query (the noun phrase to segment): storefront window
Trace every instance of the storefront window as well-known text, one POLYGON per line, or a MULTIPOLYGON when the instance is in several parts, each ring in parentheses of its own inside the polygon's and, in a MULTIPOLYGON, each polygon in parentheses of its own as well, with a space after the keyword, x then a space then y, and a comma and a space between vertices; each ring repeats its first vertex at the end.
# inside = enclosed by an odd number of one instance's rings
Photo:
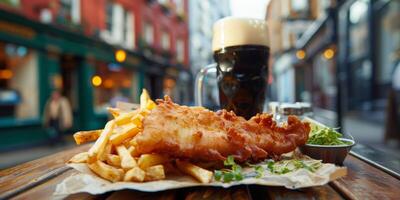
POLYGON ((34 119, 39 117, 39 107, 38 98, 39 93, 38 88, 38 68, 37 53, 33 50, 26 47, 13 44, 0 42, 0 119, 14 119, 18 120, 27 119, 34 119))
POLYGON ((117 101, 128 102, 138 102, 136 97, 137 93, 136 75, 133 71, 126 68, 118 64, 113 63, 97 62, 95 69, 95 73, 91 81, 94 88, 94 97, 95 113, 104 113, 107 107, 115 107, 117 101))
POLYGON ((313 92, 313 103, 316 107, 325 109, 330 110, 336 110, 336 92, 337 94, 335 78, 336 76, 335 66, 332 59, 327 59, 320 54, 319 54, 314 58, 313 65, 313 92))
POLYGON ((367 13, 368 7, 368 0, 358 0, 353 3, 350 7, 349 13, 350 27, 349 31, 350 33, 350 58, 355 59, 364 56, 368 53, 368 39, 368 17, 367 13))
POLYGON ((400 59, 400 25, 399 21, 400 13, 400 1, 391 1, 379 12, 380 16, 378 32, 379 36, 379 45, 378 58, 379 62, 378 73, 378 80, 379 84, 389 84, 392 80, 392 74, 397 63, 400 59))

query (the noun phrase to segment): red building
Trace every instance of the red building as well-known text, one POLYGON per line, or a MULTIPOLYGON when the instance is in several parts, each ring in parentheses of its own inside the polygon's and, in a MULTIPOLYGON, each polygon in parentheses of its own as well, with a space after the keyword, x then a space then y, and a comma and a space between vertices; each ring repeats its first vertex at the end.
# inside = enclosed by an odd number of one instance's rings
POLYGON ((75 26, 81 28, 85 34, 90 36, 99 34, 100 37, 113 44, 124 46, 128 49, 137 49, 143 41, 150 47, 154 48, 155 52, 168 52, 175 56, 175 61, 184 64, 187 68, 188 60, 188 24, 186 18, 188 11, 188 0, 86 0, 21 0, 22 13, 32 19, 38 20, 47 23, 53 23, 65 26, 75 26), (111 39, 106 37, 115 35, 117 39, 111 39), (178 55, 180 50, 183 46, 183 55, 178 55), (107 31, 114 33, 107 35, 107 31))
MULTIPOLYGON (((56 26, 62 29, 79 31, 87 36, 99 38, 105 42, 112 45, 117 48, 121 48, 131 52, 136 52, 143 55, 144 59, 155 61, 156 63, 150 63, 151 66, 159 65, 163 80, 159 80, 161 76, 151 76, 146 77, 144 87, 148 88, 154 96, 159 97, 163 94, 168 94, 174 97, 177 101, 186 102, 190 102, 190 96, 185 95, 187 89, 178 87, 185 84, 179 84, 179 77, 182 77, 187 81, 190 74, 186 73, 183 77, 180 70, 189 71, 189 64, 188 41, 189 35, 187 15, 188 16, 188 0, 21 0, 17 8, 13 8, 9 6, 5 6, 8 10, 13 10, 33 20, 56 26)), ((5 7, 0 4, 1 9, 5 7)))

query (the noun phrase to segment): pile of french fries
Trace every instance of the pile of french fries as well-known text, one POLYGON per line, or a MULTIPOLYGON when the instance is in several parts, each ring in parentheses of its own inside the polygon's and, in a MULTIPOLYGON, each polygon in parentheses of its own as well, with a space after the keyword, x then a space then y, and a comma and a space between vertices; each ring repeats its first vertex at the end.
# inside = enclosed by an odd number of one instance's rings
POLYGON ((143 128, 142 121, 146 115, 157 106, 151 99, 147 91, 143 90, 140 99, 140 108, 132 111, 123 111, 117 108, 108 108, 114 119, 108 121, 103 130, 81 131, 74 134, 75 141, 78 145, 93 141, 96 141, 91 148, 86 152, 79 153, 70 159, 69 163, 86 163, 89 168, 96 174, 101 177, 112 182, 117 182, 121 181, 128 182, 138 182, 162 180, 166 178, 166 167, 175 167, 185 174, 189 175, 203 183, 207 183, 211 182, 213 176, 212 172, 186 161, 178 160, 170 158, 164 155, 156 154, 147 154, 137 155, 133 143, 133 139, 137 134, 141 132, 143 128))

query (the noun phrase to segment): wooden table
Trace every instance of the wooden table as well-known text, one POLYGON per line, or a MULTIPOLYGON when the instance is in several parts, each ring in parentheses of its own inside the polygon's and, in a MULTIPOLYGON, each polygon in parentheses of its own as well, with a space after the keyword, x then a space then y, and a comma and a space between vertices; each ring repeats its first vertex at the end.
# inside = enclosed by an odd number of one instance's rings
MULTIPOLYGON (((181 189, 155 193, 148 193, 125 190, 96 196, 84 193, 77 194, 67 197, 67 199, 223 199, 331 199, 377 199, 381 200, 390 199, 400 199, 400 180, 350 155, 343 164, 348 167, 348 175, 345 177, 323 186, 296 190, 289 190, 282 187, 246 186, 239 186, 228 189, 214 188, 199 188, 181 189)), ((74 155, 79 152, 86 151, 90 146, 84 145, 78 147, 10 168, 0 171, 0 199, 54 199, 53 193, 57 184, 70 175, 77 173, 74 169, 69 168, 65 166, 65 162, 74 155)))

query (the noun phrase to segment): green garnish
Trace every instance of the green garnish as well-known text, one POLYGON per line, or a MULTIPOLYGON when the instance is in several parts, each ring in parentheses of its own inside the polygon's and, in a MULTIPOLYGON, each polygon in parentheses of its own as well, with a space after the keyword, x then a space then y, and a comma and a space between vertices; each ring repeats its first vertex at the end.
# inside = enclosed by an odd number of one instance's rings
POLYGON ((311 160, 307 163, 301 160, 293 159, 291 160, 284 160, 276 162, 272 161, 274 160, 269 160, 267 163, 268 168, 271 173, 278 174, 285 174, 291 172, 296 171, 299 169, 305 169, 311 172, 314 172, 322 165, 320 161, 315 160, 311 160))
POLYGON ((307 142, 307 144, 326 145, 347 145, 352 144, 352 143, 348 141, 343 141, 339 139, 342 137, 342 134, 338 132, 335 129, 327 127, 320 128, 322 127, 315 126, 311 131, 310 137, 309 138, 307 142))
POLYGON ((261 166, 255 166, 254 168, 257 175, 256 174, 256 178, 260 178, 263 177, 264 173, 264 168, 261 166))
POLYGON ((228 182, 235 181, 239 181, 244 179, 244 177, 251 177, 262 178, 267 170, 274 174, 286 174, 290 172, 296 171, 300 169, 305 169, 311 172, 315 172, 318 168, 322 166, 321 161, 315 160, 300 160, 296 159, 276 161, 272 160, 267 160, 266 162, 255 164, 246 163, 246 166, 251 167, 255 170, 250 174, 253 175, 245 174, 241 166, 235 163, 233 156, 228 156, 224 163, 225 168, 218 170, 214 170, 214 177, 216 181, 228 182), (255 175, 251 174, 254 173, 255 171, 255 175))
POLYGON ((224 162, 224 166, 228 168, 220 170, 214 170, 214 176, 215 180, 220 181, 222 180, 224 182, 238 181, 243 180, 242 167, 239 165, 235 163, 234 158, 233 156, 228 156, 226 160, 224 162))

